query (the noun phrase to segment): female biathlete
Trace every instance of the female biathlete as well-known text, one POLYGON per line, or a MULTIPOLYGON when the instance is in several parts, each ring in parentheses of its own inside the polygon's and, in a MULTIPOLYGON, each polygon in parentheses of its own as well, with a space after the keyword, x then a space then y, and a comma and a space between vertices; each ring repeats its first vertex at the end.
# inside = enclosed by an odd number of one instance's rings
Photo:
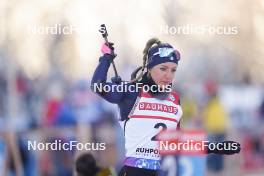
POLYGON ((113 46, 108 44, 103 44, 101 50, 103 55, 99 60, 99 64, 94 73, 92 80, 92 90, 109 102, 117 104, 120 110, 120 121, 124 130, 126 155, 125 156, 124 165, 119 174, 121 176, 156 176, 160 167, 160 157, 158 151, 158 143, 156 136, 161 130, 167 129, 167 130, 179 128, 182 111, 179 95, 177 92, 173 91, 171 86, 180 60, 180 53, 169 44, 165 43, 161 43, 158 39, 150 39, 147 43, 143 52, 143 66, 140 68, 142 72, 137 78, 134 74, 131 82, 122 85, 125 91, 119 91, 114 85, 121 83, 114 83, 106 82, 107 78, 107 73, 111 63, 115 56, 113 53, 113 46), (112 89, 107 91, 101 88, 105 86, 112 87, 112 89))

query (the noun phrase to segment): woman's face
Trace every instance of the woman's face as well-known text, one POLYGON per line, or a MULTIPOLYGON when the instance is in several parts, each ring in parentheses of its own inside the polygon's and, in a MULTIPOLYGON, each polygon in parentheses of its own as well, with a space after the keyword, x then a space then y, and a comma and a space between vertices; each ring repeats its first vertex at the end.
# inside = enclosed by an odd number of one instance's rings
POLYGON ((163 86, 168 85, 172 83, 175 75, 175 73, 177 69, 177 64, 172 62, 167 62, 165 63, 159 64, 150 69, 150 71, 149 71, 152 78, 157 85, 163 86))

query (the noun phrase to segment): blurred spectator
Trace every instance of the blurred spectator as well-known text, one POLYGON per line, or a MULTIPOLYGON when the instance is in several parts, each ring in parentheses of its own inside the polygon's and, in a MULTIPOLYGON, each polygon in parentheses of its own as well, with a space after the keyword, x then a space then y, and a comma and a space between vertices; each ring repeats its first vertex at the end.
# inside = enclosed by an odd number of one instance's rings
POLYGON ((7 155, 7 146, 4 139, 2 135, 0 135, 0 175, 6 175, 6 167, 7 161, 6 163, 7 155))
MULTIPOLYGON (((220 102, 217 92, 217 86, 214 82, 210 81, 208 82, 207 82, 205 87, 209 98, 206 106, 204 110, 204 126, 208 133, 208 138, 210 142, 220 142, 225 140, 226 132, 226 119, 227 117, 223 107, 220 102)), ((207 158, 207 165, 209 170, 215 172, 220 172, 223 170, 224 166, 224 157, 220 155, 210 154, 207 158)))
POLYGON ((7 84, 5 76, 5 73, 4 75, 0 69, 0 118, 3 118, 5 116, 6 112, 6 104, 7 96, 6 98, 7 92, 7 84))
POLYGON ((110 169, 106 168, 102 168, 98 167, 95 158, 89 153, 84 153, 77 158, 76 162, 76 166, 77 176, 107 176, 111 175, 111 173, 110 169))
POLYGON ((263 124, 264 120, 264 97, 263 95, 263 99, 259 109, 260 115, 260 119, 262 122, 263 124))
POLYGON ((198 127, 199 123, 198 125, 199 122, 197 122, 198 111, 197 108, 197 104, 194 98, 190 96, 187 95, 182 97, 181 103, 183 108, 183 117, 181 121, 181 124, 184 128, 189 127, 198 127))
POLYGON ((52 82, 48 90, 47 101, 46 99, 44 113, 43 125, 47 126, 51 126, 56 124, 55 123, 58 117, 59 112, 63 102, 62 103, 63 97, 63 92, 62 88, 60 84, 53 83, 52 85, 52 82))

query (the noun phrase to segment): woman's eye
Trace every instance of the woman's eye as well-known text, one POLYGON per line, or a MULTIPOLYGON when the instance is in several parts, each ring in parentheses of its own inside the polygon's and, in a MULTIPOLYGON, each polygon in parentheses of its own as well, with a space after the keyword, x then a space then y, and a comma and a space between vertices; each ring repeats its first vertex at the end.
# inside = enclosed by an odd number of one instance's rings
POLYGON ((173 73, 176 72, 176 69, 173 69, 172 71, 173 73))
POLYGON ((161 71, 165 71, 167 69, 165 68, 160 68, 161 71))

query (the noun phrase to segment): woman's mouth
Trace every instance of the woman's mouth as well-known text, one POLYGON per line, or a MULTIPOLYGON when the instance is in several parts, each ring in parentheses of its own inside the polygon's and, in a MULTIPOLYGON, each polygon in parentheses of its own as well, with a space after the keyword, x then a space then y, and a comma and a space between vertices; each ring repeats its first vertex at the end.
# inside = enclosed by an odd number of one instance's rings
POLYGON ((167 81, 161 81, 161 84, 167 85, 171 83, 167 81))

